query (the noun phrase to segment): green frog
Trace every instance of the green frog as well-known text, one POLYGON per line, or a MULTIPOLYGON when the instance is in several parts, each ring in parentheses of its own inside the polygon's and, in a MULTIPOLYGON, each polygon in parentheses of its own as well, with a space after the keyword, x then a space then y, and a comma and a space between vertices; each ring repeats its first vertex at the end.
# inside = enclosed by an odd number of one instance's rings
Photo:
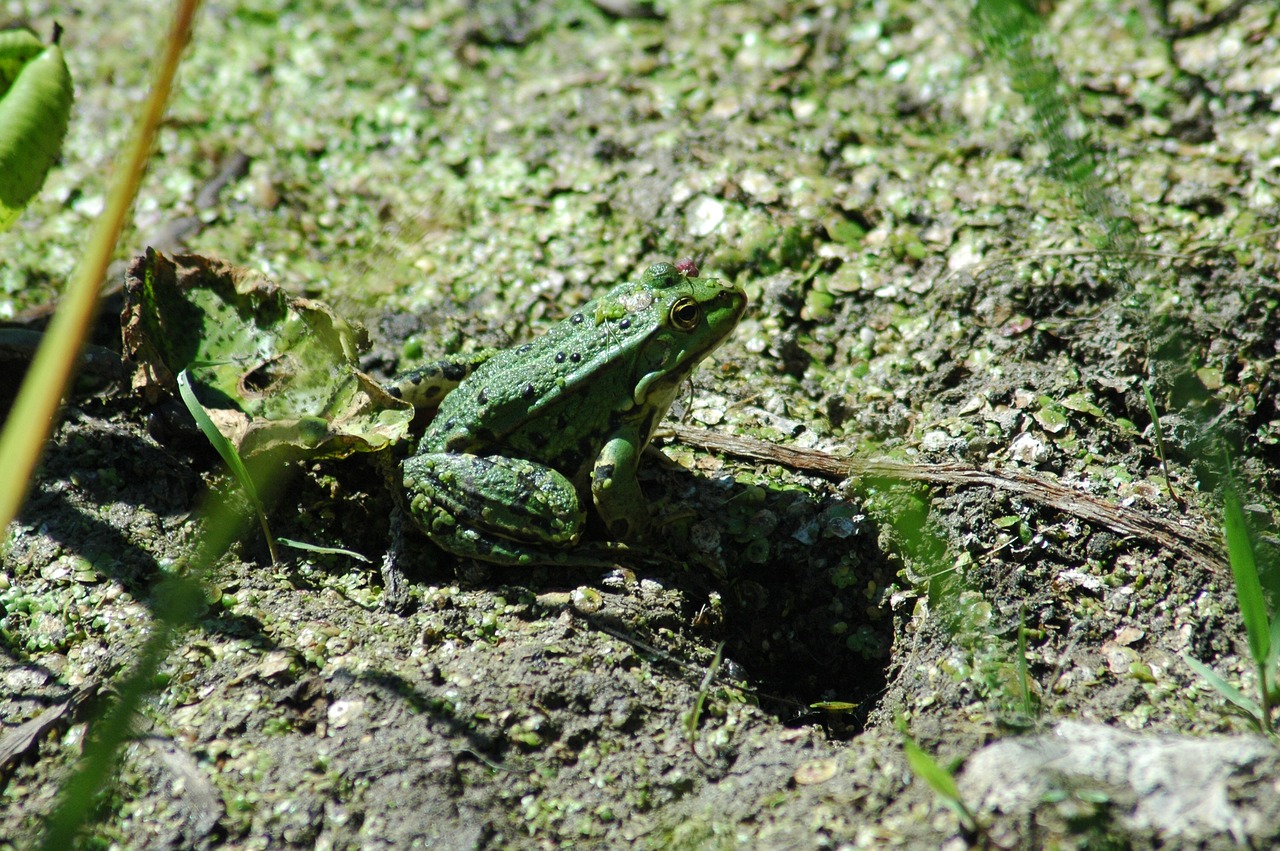
POLYGON ((600 558, 575 557, 572 549, 580 540, 591 504, 612 538, 633 542, 645 527, 649 512, 635 475, 640 456, 686 378, 736 328, 748 301, 741 287, 713 278, 700 278, 690 262, 680 264, 656 263, 638 281, 621 284, 586 305, 536 339, 517 347, 438 364, 402 376, 393 391, 424 407, 439 402, 438 412, 402 471, 410 515, 435 544, 459 556, 510 565, 600 563, 600 558))

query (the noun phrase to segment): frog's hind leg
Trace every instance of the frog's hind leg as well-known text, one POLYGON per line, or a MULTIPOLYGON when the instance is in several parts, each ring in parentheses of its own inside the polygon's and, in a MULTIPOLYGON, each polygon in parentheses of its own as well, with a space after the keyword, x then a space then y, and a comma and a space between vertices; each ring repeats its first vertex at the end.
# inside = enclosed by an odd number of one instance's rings
POLYGON ((412 517, 436 544, 455 554, 493 562, 513 564, 559 563, 554 551, 572 547, 578 542, 585 524, 585 514, 572 484, 560 473, 544 465, 517 458, 443 453, 431 453, 408 458, 404 464, 404 482, 412 517))

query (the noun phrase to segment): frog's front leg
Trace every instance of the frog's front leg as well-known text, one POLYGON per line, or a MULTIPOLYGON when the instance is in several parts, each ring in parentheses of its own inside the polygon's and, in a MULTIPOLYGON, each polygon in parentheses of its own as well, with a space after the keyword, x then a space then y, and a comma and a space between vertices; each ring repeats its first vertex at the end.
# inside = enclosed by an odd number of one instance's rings
POLYGON ((583 530, 585 515, 572 484, 560 473, 544 465, 509 457, 443 453, 428 453, 408 458, 404 464, 404 482, 412 517, 437 545, 457 555, 506 564, 552 563, 563 560, 556 552, 576 544, 583 530))
POLYGON ((612 538, 629 542, 640 536, 649 522, 648 507, 636 477, 640 457, 644 447, 638 434, 627 433, 614 437, 606 443, 597 457, 591 474, 591 489, 595 506, 612 538))

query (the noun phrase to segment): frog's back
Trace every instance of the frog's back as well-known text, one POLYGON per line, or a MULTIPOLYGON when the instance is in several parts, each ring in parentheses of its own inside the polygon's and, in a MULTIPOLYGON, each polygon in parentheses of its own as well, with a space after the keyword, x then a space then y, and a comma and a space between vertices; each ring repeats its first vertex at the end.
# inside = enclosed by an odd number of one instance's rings
POLYGON ((746 304, 742 289, 715 279, 689 280, 669 264, 654 264, 639 281, 620 284, 529 343, 495 354, 446 397, 419 447, 419 453, 467 453, 518 457, 553 467, 577 481, 604 444, 617 436, 641 446, 667 409, 679 383, 734 328, 746 304))
POLYGON ((493 356, 447 396, 423 439, 423 450, 453 452, 509 452, 558 467, 569 457, 577 467, 620 415, 633 406, 632 392, 637 377, 627 350, 630 342, 648 335, 656 321, 646 312, 595 319, 598 302, 591 302, 535 340, 493 356))

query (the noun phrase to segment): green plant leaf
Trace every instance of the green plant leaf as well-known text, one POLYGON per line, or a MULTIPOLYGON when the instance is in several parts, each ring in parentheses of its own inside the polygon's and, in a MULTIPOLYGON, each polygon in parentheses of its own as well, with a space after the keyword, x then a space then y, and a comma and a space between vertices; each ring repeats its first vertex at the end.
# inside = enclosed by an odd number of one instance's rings
POLYGON ((1039 396, 1039 408, 1032 416, 1042 429, 1051 434, 1056 434, 1068 427, 1069 421, 1062 407, 1047 396, 1039 396))
POLYGON ((56 42, 59 31, 55 30, 55 42, 46 46, 27 30, 0 31, 0 231, 7 229, 42 186, 49 170, 59 155, 67 130, 73 98, 72 81, 61 50, 56 42))
POLYGON ((7 93, 26 64, 46 48, 35 33, 28 29, 20 28, 0 31, 0 98, 7 93))
POLYGON ((1061 403, 1064 408, 1081 413, 1100 418, 1104 416, 1104 411, 1090 399, 1088 393, 1084 391, 1079 391, 1064 398, 1061 403))
POLYGON ((842 701, 820 701, 810 704, 810 708, 822 711, 836 713, 847 713, 855 711, 859 707, 857 703, 842 701))

